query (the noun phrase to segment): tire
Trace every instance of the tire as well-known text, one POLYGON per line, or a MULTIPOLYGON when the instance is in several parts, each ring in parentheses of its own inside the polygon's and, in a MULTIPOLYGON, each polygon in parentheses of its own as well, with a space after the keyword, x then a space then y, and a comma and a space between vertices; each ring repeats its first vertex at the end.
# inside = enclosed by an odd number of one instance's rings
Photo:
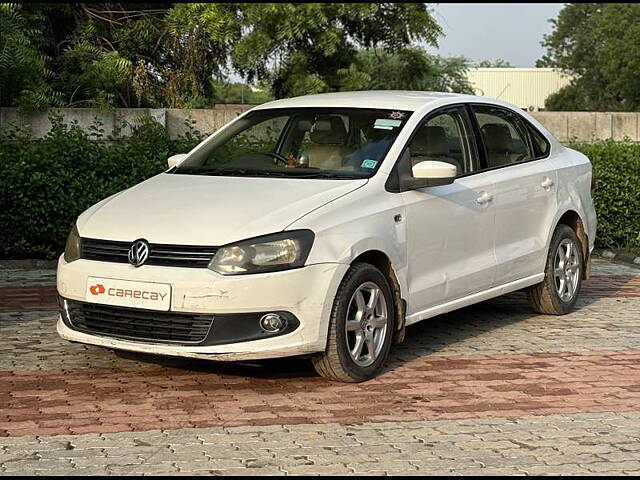
POLYGON ((317 372, 323 377, 340 382, 362 382, 374 377, 381 371, 388 356, 393 337, 395 325, 395 312, 391 288, 385 276, 374 266, 364 263, 354 263, 347 272, 338 289, 332 308, 329 326, 326 350, 312 357, 312 362, 317 372), (377 287, 378 293, 376 304, 371 308, 373 293, 377 287), (371 345, 375 355, 370 355, 371 345), (359 355, 357 347, 361 345, 359 355))
POLYGON ((566 225, 560 223, 554 232, 550 245, 545 266, 545 276, 542 282, 528 288, 527 293, 530 302, 535 311, 539 313, 553 315, 563 315, 568 313, 573 309, 580 291, 584 269, 584 257, 581 242, 573 229, 566 225), (562 263, 559 249, 562 244, 565 258, 567 253, 566 245, 571 244, 572 251, 569 255, 569 260, 562 263), (569 294, 570 287, 574 292, 569 294))

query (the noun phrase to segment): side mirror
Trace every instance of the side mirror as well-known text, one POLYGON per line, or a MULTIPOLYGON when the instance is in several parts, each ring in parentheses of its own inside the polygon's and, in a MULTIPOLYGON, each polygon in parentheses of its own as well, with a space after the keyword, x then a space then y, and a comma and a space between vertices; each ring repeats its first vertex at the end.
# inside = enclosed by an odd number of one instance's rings
POLYGON ((453 182, 457 174, 457 167, 449 163, 437 161, 423 161, 416 164, 412 167, 412 171, 414 178, 420 178, 438 180, 444 181, 444 184, 453 182))
POLYGON ((182 153, 184 154, 176 154, 168 158, 167 162, 169 167, 170 168, 174 167, 187 157, 187 154, 182 153))
POLYGON ((437 161, 422 161, 412 166, 412 177, 402 179, 405 189, 415 189, 427 187, 445 185, 453 183, 457 174, 457 167, 449 163, 437 161))

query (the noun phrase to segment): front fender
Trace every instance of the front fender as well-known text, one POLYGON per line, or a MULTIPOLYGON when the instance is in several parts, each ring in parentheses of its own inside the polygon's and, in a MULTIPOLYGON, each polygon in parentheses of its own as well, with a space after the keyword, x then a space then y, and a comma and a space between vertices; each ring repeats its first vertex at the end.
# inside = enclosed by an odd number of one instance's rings
POLYGON ((359 256, 368 251, 379 251, 387 256, 397 277, 402 293, 407 292, 407 263, 405 209, 398 195, 370 188, 370 184, 321 208, 300 219, 290 226, 291 229, 306 228, 313 230, 316 238, 306 264, 319 263, 335 263, 350 264, 359 256))

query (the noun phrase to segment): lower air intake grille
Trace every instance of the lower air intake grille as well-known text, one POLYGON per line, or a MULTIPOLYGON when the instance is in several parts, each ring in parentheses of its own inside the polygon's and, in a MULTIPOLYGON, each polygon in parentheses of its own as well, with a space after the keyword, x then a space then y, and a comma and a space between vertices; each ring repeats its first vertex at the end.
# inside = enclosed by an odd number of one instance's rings
POLYGON ((83 332, 126 339, 175 344, 198 344, 205 340, 213 322, 213 315, 169 312, 158 311, 119 307, 71 301, 67 300, 70 322, 75 329, 83 332))

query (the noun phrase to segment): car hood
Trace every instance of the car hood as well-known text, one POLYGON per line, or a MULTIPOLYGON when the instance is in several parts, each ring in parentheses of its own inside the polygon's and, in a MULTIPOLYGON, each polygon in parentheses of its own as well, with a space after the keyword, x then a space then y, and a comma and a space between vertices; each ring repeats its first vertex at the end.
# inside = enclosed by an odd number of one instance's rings
POLYGON ((143 238, 152 243, 207 245, 222 245, 247 238, 280 231, 304 215, 326 204, 359 188, 368 182, 364 179, 350 180, 306 179, 206 176, 163 173, 106 199, 90 208, 79 217, 77 225, 81 237, 126 241, 143 238))

